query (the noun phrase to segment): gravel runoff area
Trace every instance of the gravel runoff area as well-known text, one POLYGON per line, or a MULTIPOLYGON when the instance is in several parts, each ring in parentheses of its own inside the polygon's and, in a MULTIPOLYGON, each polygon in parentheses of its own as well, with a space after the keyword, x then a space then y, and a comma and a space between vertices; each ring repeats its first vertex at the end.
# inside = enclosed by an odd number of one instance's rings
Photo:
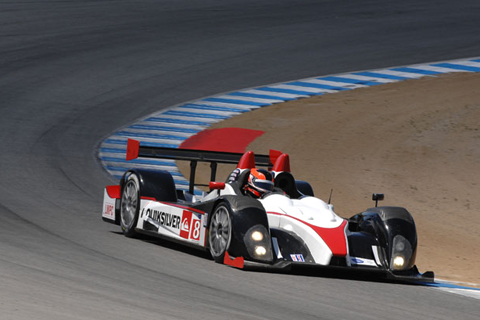
POLYGON ((434 270, 437 278, 453 281, 480 284, 480 212, 480 74, 470 73, 456 73, 370 87, 310 98, 265 107, 216 124, 211 128, 238 127, 260 130, 267 132, 249 145, 248 149, 258 153, 268 153, 269 148, 280 150, 290 155, 292 172, 297 179, 310 181, 318 198, 327 199, 333 188, 332 202, 338 215, 349 217, 373 205, 371 194, 375 192, 385 193, 385 199, 380 205, 405 206, 413 215, 416 222, 419 241, 417 264, 421 272, 434 270))

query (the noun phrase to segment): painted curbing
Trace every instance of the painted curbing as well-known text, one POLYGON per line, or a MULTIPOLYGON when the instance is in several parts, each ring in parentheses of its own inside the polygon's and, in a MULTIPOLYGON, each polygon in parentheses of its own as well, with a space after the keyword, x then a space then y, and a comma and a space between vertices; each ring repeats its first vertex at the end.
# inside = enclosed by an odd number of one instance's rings
POLYGON ((246 112, 270 105, 303 98, 407 80, 456 72, 480 72, 480 57, 465 59, 363 71, 315 77, 241 90, 203 98, 168 108, 152 114, 116 131, 102 142, 99 149, 98 156, 103 166, 112 176, 119 179, 128 168, 148 168, 152 167, 164 169, 171 172, 174 178, 177 188, 186 190, 188 183, 179 171, 174 161, 162 160, 143 160, 125 161, 126 143, 128 138, 137 139, 145 145, 176 148, 183 142, 192 136, 216 123, 246 112))

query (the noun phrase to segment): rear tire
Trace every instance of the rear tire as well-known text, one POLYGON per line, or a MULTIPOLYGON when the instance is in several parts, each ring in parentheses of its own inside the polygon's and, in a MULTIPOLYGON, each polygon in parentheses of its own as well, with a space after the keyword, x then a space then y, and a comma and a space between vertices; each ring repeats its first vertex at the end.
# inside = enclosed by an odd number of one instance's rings
POLYGON ((223 263, 225 255, 230 246, 231 242, 232 234, 232 230, 231 211, 227 204, 221 202, 214 210, 210 221, 209 228, 209 246, 210 252, 215 262, 219 263, 223 263))
POLYGON ((122 191, 122 195, 120 205, 120 222, 121 228, 123 232, 126 237, 134 237, 138 234, 135 230, 138 220, 140 208, 140 201, 141 197, 140 192, 140 184, 138 176, 134 173, 130 172, 128 176, 125 178, 122 191))

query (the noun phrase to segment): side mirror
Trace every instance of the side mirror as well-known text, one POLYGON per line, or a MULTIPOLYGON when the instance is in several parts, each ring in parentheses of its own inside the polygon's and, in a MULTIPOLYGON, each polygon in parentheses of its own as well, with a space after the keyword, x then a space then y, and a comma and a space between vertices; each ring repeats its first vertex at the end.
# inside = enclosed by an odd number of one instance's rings
POLYGON ((223 182, 215 182, 211 181, 210 183, 209 181, 209 188, 212 190, 223 190, 225 187, 225 183, 223 182))
POLYGON ((378 201, 380 201, 384 200, 385 197, 384 194, 378 193, 379 194, 375 193, 372 196, 372 200, 375 201, 375 207, 379 206, 378 205, 378 201))

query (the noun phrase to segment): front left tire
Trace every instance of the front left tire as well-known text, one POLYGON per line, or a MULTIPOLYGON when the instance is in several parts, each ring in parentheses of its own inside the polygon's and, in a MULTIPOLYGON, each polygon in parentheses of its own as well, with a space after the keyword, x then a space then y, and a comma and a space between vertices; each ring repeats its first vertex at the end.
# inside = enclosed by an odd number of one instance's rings
POLYGON ((209 226, 209 246, 210 252, 215 262, 219 263, 223 263, 225 255, 230 246, 231 241, 232 237, 232 231, 231 210, 226 203, 220 203, 215 209, 211 218, 209 226))

